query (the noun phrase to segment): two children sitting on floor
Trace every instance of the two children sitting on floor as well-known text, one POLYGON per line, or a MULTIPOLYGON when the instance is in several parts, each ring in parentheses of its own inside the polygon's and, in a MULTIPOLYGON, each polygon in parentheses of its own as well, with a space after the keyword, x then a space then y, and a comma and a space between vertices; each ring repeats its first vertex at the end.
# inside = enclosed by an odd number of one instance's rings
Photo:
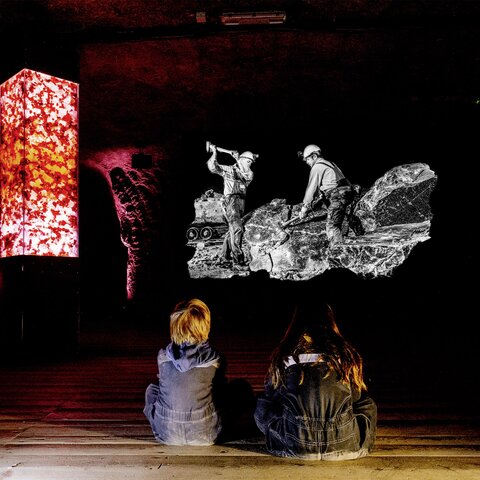
POLYGON ((255 400, 253 391, 247 382, 227 381, 225 374, 225 363, 220 354, 209 344, 210 310, 202 300, 193 299, 178 304, 170 316, 170 329, 171 343, 157 354, 159 384, 150 384, 146 391, 144 413, 149 421, 156 440, 168 445, 209 445, 229 439, 240 425, 253 418, 259 430, 264 434, 267 451, 276 456, 324 460, 342 460, 363 457, 373 449, 376 430, 376 404, 366 393, 361 356, 342 336, 335 321, 333 312, 328 305, 316 302, 311 309, 304 305, 297 306, 291 322, 282 340, 273 353, 265 384, 265 391, 255 400))

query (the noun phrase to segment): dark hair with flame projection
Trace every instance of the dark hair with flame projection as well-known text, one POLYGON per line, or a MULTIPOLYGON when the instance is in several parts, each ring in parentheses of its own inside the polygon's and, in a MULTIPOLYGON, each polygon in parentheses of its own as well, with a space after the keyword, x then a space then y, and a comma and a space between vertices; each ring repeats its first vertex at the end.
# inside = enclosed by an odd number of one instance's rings
POLYGON ((285 371, 285 360, 291 355, 295 361, 299 363, 299 354, 314 353, 320 354, 319 360, 327 363, 329 367, 328 375, 334 372, 343 384, 350 385, 360 391, 367 389, 363 379, 363 361, 356 349, 346 341, 340 332, 332 309, 328 304, 321 302, 306 303, 296 305, 292 320, 282 340, 272 354, 269 375, 275 388, 279 387, 283 382, 285 371))

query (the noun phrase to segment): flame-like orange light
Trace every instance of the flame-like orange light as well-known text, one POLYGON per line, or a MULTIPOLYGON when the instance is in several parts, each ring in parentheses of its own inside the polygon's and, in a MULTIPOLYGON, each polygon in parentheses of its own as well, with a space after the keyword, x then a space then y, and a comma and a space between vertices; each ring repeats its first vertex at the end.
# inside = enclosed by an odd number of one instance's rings
POLYGON ((23 69, 0 86, 0 109, 1 131, 0 160, 0 257, 21 255, 78 257, 78 84, 31 70, 23 69))

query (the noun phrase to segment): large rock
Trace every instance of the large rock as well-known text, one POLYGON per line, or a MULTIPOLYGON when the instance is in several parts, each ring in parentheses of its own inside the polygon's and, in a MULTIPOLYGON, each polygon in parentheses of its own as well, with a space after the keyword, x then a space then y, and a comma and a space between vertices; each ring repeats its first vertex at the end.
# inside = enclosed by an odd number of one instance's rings
MULTIPOLYGON (((288 222, 297 216, 301 205, 288 205, 284 199, 275 199, 250 213, 245 222, 244 248, 246 256, 250 259, 250 271, 267 271, 271 278, 294 280, 308 280, 332 268, 346 268, 363 277, 370 277, 390 275, 394 269, 404 262, 416 244, 429 239, 430 222, 432 215, 428 201, 436 182, 436 176, 425 163, 415 163, 395 167, 378 180, 374 184, 357 203, 354 214, 360 221, 365 230, 365 235, 357 236, 349 230, 342 244, 329 246, 325 232, 326 211, 322 210, 302 222, 288 222)), ((217 267, 212 258, 220 252, 220 244, 199 245, 189 265, 191 277, 204 277, 227 278, 237 273, 233 269, 217 267)))
POLYGON ((300 205, 293 206, 287 205, 284 199, 276 199, 254 211, 251 217, 245 224, 245 238, 251 258, 250 267, 252 271, 266 270, 272 278, 293 279, 311 278, 321 273, 327 268, 325 252, 326 243, 324 215, 318 216, 311 220, 291 227, 285 227, 281 225, 299 214, 300 205))
POLYGON ((365 194, 357 204, 355 212, 367 232, 372 232, 383 226, 418 223, 430 220, 432 216, 429 201, 430 195, 436 184, 436 177, 433 171, 425 163, 414 163, 395 167, 389 171, 375 182, 371 189, 365 194))

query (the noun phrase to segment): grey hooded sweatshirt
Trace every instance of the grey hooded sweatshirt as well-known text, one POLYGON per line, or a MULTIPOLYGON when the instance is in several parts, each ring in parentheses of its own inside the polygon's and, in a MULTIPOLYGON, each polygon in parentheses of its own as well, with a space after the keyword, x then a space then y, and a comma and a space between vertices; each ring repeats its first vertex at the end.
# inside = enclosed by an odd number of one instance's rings
POLYGON ((157 356, 159 385, 152 384, 147 388, 144 412, 151 425, 155 438, 161 443, 173 445, 209 445, 214 443, 220 433, 222 425, 218 406, 215 401, 224 382, 224 376, 220 356, 206 341, 199 344, 190 344, 186 343, 179 345, 171 343, 164 349, 160 350, 157 356))

